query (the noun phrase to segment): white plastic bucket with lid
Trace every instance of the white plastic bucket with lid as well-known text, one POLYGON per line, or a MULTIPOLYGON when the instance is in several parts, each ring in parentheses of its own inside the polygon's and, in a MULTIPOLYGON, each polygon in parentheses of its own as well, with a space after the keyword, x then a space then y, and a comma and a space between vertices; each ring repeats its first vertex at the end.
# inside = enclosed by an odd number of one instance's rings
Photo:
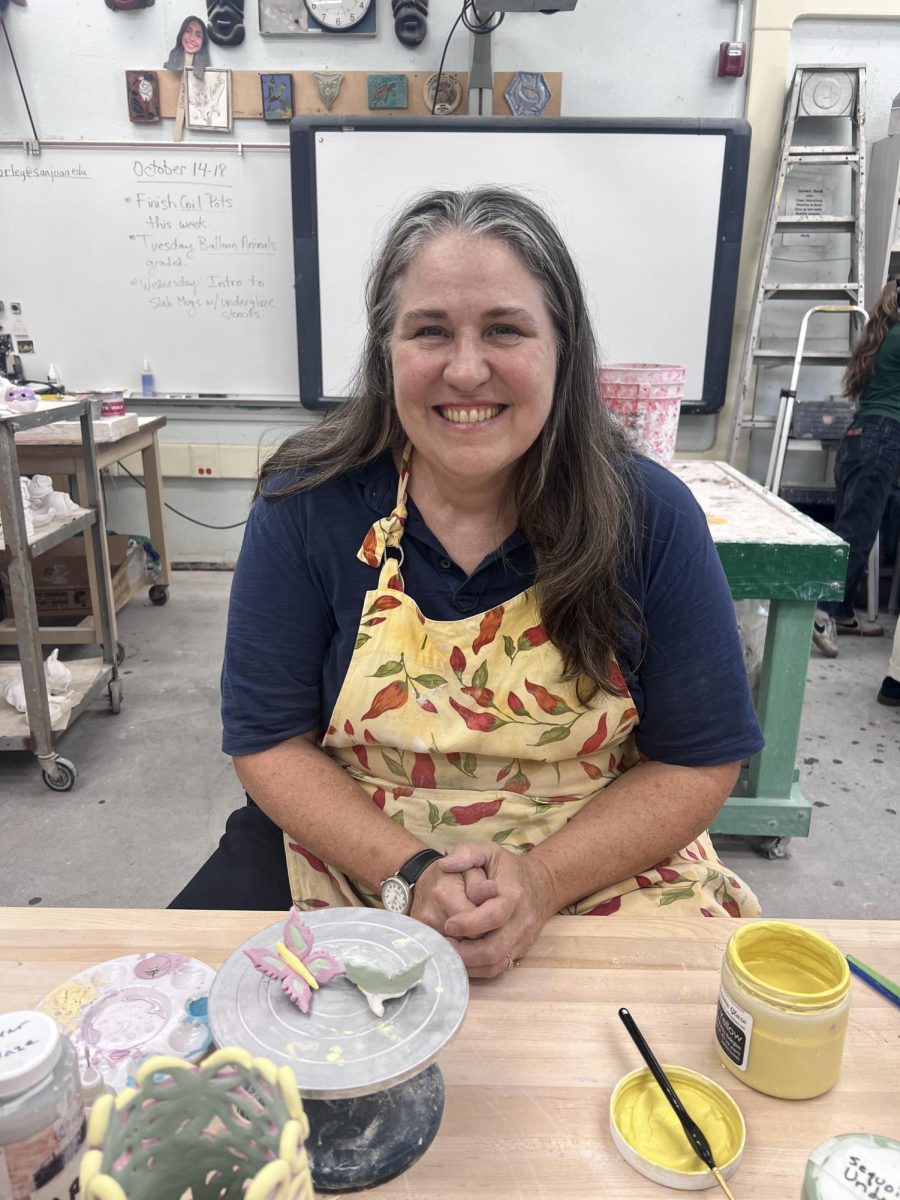
POLYGON ((599 384, 601 397, 608 410, 633 434, 637 450, 667 467, 673 462, 686 368, 680 365, 648 363, 610 363, 600 369, 599 384))

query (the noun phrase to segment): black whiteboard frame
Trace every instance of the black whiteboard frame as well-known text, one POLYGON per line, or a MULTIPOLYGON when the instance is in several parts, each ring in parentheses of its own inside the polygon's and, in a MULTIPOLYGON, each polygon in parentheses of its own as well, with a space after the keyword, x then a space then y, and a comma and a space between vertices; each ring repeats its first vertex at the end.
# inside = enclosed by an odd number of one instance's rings
MULTIPOLYGON (((308 409, 322 411, 342 402, 344 398, 323 396, 323 366, 318 237, 316 133, 339 131, 410 132, 428 131, 437 135, 456 132, 541 133, 589 133, 664 134, 724 137, 724 155, 702 395, 701 402, 684 402, 681 412, 692 415, 715 414, 724 406, 734 317, 750 151, 750 125, 742 119, 637 119, 625 121, 584 118, 558 119, 524 119, 467 117, 299 116, 290 121, 290 151, 296 311, 301 405, 308 409)), ((660 298, 662 308, 668 300, 660 298)))

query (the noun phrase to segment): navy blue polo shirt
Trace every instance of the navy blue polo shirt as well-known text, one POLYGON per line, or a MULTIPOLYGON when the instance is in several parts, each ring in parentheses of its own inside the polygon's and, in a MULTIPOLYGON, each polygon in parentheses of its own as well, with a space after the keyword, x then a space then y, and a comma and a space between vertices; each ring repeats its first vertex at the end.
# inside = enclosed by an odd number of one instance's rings
MULTIPOLYGON (((326 729, 352 655, 366 592, 377 585, 378 572, 356 558, 367 529, 394 507, 399 475, 388 451, 372 463, 307 492, 280 499, 257 499, 251 512, 232 584, 222 680, 223 750, 232 756, 262 752, 297 734, 326 729)), ((641 719, 635 736, 639 750, 649 759, 688 766, 721 764, 749 757, 764 745, 749 691, 731 596, 703 514, 689 490, 670 472, 639 455, 635 461, 641 518, 635 562, 623 581, 646 625, 644 637, 624 623, 617 655, 641 719)), ((427 619, 446 621, 477 614, 508 601, 534 583, 535 563, 531 550, 518 531, 467 576, 441 546, 410 499, 403 541, 405 586, 427 619)))

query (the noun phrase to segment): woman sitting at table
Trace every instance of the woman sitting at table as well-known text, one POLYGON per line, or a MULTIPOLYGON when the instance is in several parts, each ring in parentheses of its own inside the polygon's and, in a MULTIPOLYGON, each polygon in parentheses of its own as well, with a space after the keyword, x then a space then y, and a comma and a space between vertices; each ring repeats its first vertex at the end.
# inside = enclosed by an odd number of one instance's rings
POLYGON ((756 915, 757 899, 717 858, 706 830, 734 786, 741 760, 762 748, 746 678, 730 594, 701 510, 674 474, 633 452, 598 398, 594 339, 578 274, 558 231, 538 207, 513 191, 486 189, 425 194, 396 218, 370 274, 367 295, 368 331, 354 396, 314 431, 291 436, 263 467, 232 588, 223 678, 224 745, 252 802, 230 818, 219 850, 175 901, 177 908, 385 905, 423 920, 455 941, 472 976, 493 976, 526 953, 553 913, 756 915))

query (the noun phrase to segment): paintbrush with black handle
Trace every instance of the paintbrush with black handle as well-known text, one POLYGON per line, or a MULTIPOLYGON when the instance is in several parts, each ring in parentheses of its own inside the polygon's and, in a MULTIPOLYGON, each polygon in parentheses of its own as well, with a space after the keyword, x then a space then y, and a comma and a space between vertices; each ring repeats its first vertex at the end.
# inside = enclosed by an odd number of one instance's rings
POLYGON ((717 1166, 709 1143, 700 1128, 687 1112, 669 1080, 648 1045, 627 1008, 619 1008, 618 1014, 648 1067, 676 1114, 695 1153, 714 1175, 719 1185, 730 1200, 735 1200, 717 1166))

